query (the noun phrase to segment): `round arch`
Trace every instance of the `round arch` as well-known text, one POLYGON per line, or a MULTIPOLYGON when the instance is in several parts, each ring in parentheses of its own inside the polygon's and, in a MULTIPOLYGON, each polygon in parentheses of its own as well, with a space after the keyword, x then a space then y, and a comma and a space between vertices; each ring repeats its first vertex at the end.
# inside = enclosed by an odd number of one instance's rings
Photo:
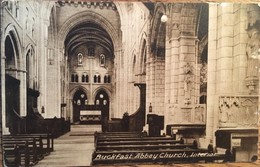
POLYGON ((20 68, 21 64, 20 66, 19 60, 21 59, 21 42, 18 34, 16 29, 14 25, 10 24, 6 27, 6 28, 4 32, 5 32, 4 37, 4 49, 5 47, 5 43, 8 38, 10 39, 13 47, 15 63, 15 67, 16 69, 20 68))
POLYGON ((119 36, 116 33, 116 31, 111 23, 105 18, 99 14, 94 12, 89 11, 85 11, 76 14, 72 16, 64 23, 59 31, 58 36, 59 41, 58 42, 58 46, 60 47, 64 47, 64 42, 68 33, 73 29, 73 27, 77 26, 77 25, 82 23, 91 22, 101 26, 101 27, 105 29, 110 36, 114 45, 114 49, 119 48, 120 48, 119 36))
POLYGON ((74 88, 70 91, 70 96, 72 100, 74 96, 77 91, 82 90, 84 91, 82 92, 85 92, 87 97, 90 97, 90 92, 85 88, 81 86, 78 86, 74 88))
POLYGON ((93 91, 92 96, 94 99, 98 93, 103 90, 104 91, 108 94, 110 100, 112 96, 110 90, 103 86, 101 86, 97 88, 93 91))
POLYGON ((21 108, 22 105, 20 96, 21 97, 22 96, 20 83, 23 78, 22 79, 23 76, 17 74, 19 70, 23 70, 21 65, 23 62, 22 63, 21 50, 21 42, 16 29, 14 25, 10 24, 5 28, 5 30, 3 35, 4 39, 3 44, 3 48, 2 52, 5 57, 5 61, 4 65, 5 65, 2 72, 9 75, 4 75, 2 78, 2 82, 5 82, 5 87, 1 87, 3 88, 4 95, 3 102, 3 125, 5 125, 7 129, 8 127, 10 133, 19 133, 20 131, 18 124, 15 123, 15 119, 14 115, 15 113, 20 115, 23 111, 21 108))

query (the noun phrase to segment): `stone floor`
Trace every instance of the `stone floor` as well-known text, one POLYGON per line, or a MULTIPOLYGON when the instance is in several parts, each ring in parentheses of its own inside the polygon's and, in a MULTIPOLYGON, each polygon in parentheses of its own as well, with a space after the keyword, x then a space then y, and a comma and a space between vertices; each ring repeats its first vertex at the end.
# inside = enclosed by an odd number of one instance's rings
MULTIPOLYGON (((100 127, 96 125, 86 125, 82 126, 78 125, 73 125, 70 132, 54 140, 54 150, 51 154, 47 156, 36 165, 36 167, 48 167, 46 166, 55 167, 67 167, 78 166, 76 167, 83 166, 91 166, 91 157, 94 150, 94 131, 99 131, 100 127)), ((168 167, 260 167, 260 162, 253 163, 241 163, 211 164, 185 164, 163 165, 132 165, 130 166, 146 167, 150 166, 155 167, 159 166, 168 167)))

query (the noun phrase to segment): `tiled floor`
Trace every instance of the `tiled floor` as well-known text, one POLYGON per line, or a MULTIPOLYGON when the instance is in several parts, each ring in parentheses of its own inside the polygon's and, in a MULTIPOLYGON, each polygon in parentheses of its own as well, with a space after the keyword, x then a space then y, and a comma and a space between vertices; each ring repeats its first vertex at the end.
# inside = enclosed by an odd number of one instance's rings
MULTIPOLYGON (((93 126, 91 128, 86 126, 81 130, 78 126, 73 126, 70 132, 54 140, 54 152, 47 156, 36 165, 36 167, 61 167, 78 166, 76 167, 83 166, 91 166, 91 157, 94 150, 94 138, 93 133, 100 128, 93 126), (86 134, 86 128, 88 129, 86 134)), ((211 164, 184 164, 162 165, 130 165, 133 166, 147 167, 149 166, 158 167, 156 166, 171 167, 209 167, 260 167, 260 162, 256 162, 254 163, 241 163, 211 164)))

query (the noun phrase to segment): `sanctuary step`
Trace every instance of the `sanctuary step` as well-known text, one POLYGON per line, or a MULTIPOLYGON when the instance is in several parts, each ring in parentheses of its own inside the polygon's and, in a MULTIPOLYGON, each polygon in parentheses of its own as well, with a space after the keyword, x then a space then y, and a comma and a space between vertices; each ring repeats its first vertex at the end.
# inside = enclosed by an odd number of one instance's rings
POLYGON ((71 129, 70 136, 86 136, 90 135, 93 136, 95 132, 101 132, 101 125, 83 125, 77 124, 79 125, 71 125, 71 129))

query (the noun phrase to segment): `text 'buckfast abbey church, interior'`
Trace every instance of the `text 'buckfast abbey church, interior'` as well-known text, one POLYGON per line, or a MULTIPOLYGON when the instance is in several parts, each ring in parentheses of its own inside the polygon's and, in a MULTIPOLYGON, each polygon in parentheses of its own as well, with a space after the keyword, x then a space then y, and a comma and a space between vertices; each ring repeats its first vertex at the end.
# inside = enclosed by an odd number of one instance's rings
POLYGON ((235 154, 235 161, 250 161, 258 156, 258 131, 260 34, 260 8, 257 4, 229 3, 167 3, 104 1, 42 1, 38 0, 18 1, 1 1, 1 91, 2 139, 6 136, 22 134, 52 133, 57 138, 71 131, 71 126, 99 125, 103 133, 128 132, 147 132, 150 137, 171 136, 175 139, 181 139, 190 144, 195 139, 200 148, 206 148, 210 145, 222 152, 228 150, 235 154))

